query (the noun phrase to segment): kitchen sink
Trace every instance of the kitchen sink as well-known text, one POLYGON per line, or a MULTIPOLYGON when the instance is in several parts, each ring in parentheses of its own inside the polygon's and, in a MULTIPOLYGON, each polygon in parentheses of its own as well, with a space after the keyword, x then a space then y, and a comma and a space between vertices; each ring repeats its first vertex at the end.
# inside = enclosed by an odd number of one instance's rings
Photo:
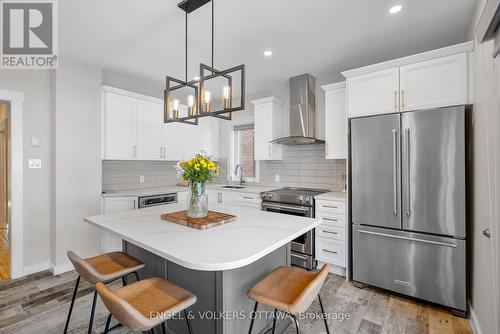
POLYGON ((243 189, 246 187, 242 186, 238 186, 226 185, 225 186, 221 186, 221 188, 232 189, 243 189))

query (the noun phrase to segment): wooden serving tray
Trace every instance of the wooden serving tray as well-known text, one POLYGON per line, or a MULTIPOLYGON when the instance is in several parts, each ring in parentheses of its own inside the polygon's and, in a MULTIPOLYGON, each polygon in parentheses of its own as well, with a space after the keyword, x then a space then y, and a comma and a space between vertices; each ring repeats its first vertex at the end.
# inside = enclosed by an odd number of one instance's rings
POLYGON ((193 218, 187 217, 187 210, 182 210, 184 211, 179 211, 161 215, 162 220, 186 226, 192 228, 200 230, 204 230, 210 228, 228 223, 234 221, 237 217, 229 214, 212 211, 208 211, 208 216, 201 218, 193 218))

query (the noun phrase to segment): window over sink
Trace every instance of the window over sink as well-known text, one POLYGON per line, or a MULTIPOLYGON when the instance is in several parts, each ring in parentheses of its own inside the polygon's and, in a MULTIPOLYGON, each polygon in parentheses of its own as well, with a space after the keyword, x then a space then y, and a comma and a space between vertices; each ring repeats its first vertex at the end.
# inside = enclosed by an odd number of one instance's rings
POLYGON ((254 147, 255 143, 254 136, 254 128, 253 124, 248 124, 244 125, 240 125, 232 127, 231 136, 231 145, 230 174, 230 179, 234 181, 240 181, 240 171, 238 168, 238 174, 235 176, 235 170, 239 165, 244 180, 248 182, 258 182, 258 165, 254 158, 254 147))

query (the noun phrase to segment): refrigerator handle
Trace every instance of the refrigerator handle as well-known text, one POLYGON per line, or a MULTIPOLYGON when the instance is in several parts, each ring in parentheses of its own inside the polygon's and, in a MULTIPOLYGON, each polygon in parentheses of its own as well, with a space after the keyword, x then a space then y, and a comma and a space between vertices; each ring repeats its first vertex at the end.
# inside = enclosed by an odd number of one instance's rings
POLYGON ((393 211, 394 215, 398 216, 398 210, 397 191, 398 177, 397 179, 398 164, 397 160, 398 150, 398 132, 397 128, 392 130, 393 140, 393 211))
POLYGON ((406 199, 406 215, 409 216, 411 215, 410 204, 410 182, 411 184, 410 175, 410 128, 406 128, 404 129, 405 135, 405 145, 406 169, 405 173, 406 179, 405 177, 406 187, 406 195, 405 193, 406 199))
POLYGON ((396 239, 405 240, 409 241, 435 245, 455 248, 458 246, 454 243, 442 242, 437 241, 427 240, 418 238, 399 236, 400 235, 395 235, 384 233, 370 231, 362 230, 357 230, 358 233, 373 235, 391 238, 396 239))

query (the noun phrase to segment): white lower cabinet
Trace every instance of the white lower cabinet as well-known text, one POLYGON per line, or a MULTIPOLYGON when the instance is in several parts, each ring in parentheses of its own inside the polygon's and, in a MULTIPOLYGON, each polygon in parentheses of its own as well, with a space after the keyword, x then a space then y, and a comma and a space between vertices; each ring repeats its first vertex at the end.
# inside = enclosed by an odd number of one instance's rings
POLYGON ((319 267, 324 263, 330 264, 330 272, 344 276, 346 275, 346 263, 347 241, 346 202, 335 200, 316 200, 316 218, 321 218, 323 223, 315 229, 315 252, 319 267))
POLYGON ((261 210, 261 204, 262 200, 261 199, 260 194, 250 193, 236 193, 233 198, 233 202, 235 206, 241 206, 245 207, 254 208, 258 210, 261 210))
POLYGON ((238 207, 253 208, 259 211, 261 210, 261 199, 259 193, 243 193, 231 191, 227 191, 216 189, 208 189, 207 192, 208 197, 209 209, 219 206, 220 207, 231 207, 233 206, 238 207))
MULTIPOLYGON (((103 199, 102 210, 103 214, 108 214, 112 213, 129 211, 137 209, 138 201, 138 197, 105 197, 103 199)), ((105 252, 122 251, 122 239, 116 236, 106 232, 101 231, 100 239, 101 247, 101 252, 105 252)))

